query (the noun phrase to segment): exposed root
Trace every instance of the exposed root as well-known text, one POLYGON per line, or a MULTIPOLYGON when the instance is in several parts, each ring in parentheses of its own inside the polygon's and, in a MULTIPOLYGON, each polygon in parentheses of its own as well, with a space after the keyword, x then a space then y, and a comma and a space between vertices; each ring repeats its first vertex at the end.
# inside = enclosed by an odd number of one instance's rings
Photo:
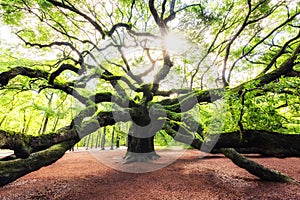
POLYGON ((143 153, 139 153, 127 152, 125 157, 124 158, 124 163, 126 164, 134 162, 147 162, 155 160, 157 160, 161 157, 155 152, 143 153))

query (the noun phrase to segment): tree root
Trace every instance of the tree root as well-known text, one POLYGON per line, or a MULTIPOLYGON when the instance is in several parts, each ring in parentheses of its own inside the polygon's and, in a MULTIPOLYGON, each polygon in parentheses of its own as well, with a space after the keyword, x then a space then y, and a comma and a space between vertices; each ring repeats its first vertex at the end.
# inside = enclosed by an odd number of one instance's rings
POLYGON ((134 162, 147 162, 155 160, 158 160, 160 157, 156 152, 142 153, 127 152, 124 158, 124 163, 126 164, 134 162))

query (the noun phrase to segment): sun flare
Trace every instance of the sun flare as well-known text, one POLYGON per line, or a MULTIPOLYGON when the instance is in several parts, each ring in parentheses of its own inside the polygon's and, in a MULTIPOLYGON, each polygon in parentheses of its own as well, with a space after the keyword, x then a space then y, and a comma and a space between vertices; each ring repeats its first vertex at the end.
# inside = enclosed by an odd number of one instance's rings
POLYGON ((176 54, 181 53, 182 53, 188 50, 190 45, 186 39, 180 34, 175 32, 170 32, 164 37, 163 42, 164 46, 165 45, 166 50, 176 53, 176 54))

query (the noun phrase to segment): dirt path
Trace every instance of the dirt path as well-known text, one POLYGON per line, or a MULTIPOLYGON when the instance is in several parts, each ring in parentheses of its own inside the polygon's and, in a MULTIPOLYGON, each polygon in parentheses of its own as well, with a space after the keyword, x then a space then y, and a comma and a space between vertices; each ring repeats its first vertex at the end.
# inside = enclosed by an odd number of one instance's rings
MULTIPOLYGON (((113 160, 117 167, 124 167, 115 154, 118 150, 110 151, 96 151, 92 154, 86 151, 68 153, 61 159, 52 165, 29 174, 6 186, 0 188, 0 199, 4 200, 13 199, 19 200, 24 199, 104 199, 115 200, 120 199, 143 200, 162 199, 171 200, 183 199, 187 200, 194 199, 203 199, 207 200, 220 199, 269 199, 276 200, 289 199, 300 200, 300 186, 293 184, 262 182, 242 169, 238 168, 227 159, 220 155, 210 156, 200 159, 198 151, 192 150, 187 151, 182 157, 172 164, 159 170, 154 171, 147 173, 129 173, 118 171, 99 162, 99 157, 95 157, 98 152, 99 156, 108 160, 113 160)), ((281 171, 300 181, 300 158, 279 159, 273 158, 252 158, 265 165, 281 171)), ((159 163, 166 159, 163 155, 159 163)), ((165 155, 167 152, 162 151, 160 154, 165 155)), ((146 165, 139 165, 140 168, 146 165)))

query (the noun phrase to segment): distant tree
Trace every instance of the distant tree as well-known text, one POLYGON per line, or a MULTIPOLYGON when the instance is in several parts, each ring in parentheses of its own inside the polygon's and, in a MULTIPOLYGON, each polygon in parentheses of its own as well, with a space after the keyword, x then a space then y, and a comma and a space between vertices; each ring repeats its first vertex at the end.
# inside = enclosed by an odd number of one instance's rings
POLYGON ((114 142, 115 132, 115 128, 113 128, 111 135, 111 145, 110 149, 113 150, 114 148, 114 142))

